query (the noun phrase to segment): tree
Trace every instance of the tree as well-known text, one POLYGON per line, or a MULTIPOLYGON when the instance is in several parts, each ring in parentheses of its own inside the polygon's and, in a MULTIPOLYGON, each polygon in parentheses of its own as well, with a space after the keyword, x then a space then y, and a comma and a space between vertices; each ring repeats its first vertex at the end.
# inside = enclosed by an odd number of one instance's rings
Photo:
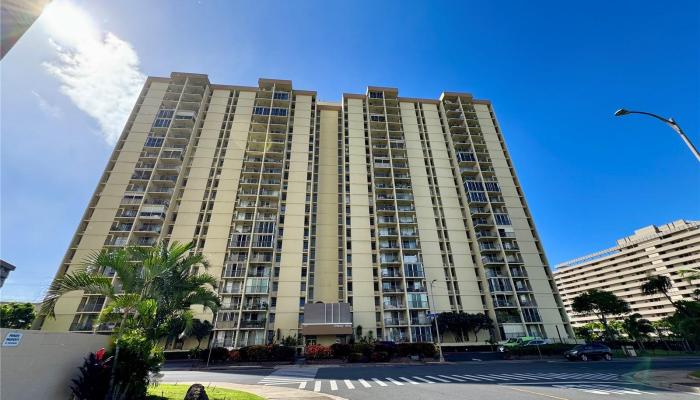
POLYGON ((207 268, 207 261, 200 255, 190 255, 194 243, 182 244, 176 242, 168 246, 164 242, 149 248, 129 246, 115 250, 103 250, 93 254, 85 260, 85 266, 55 279, 49 289, 40 313, 55 318, 54 309, 61 296, 74 291, 81 291, 105 296, 107 303, 98 318, 99 323, 114 322, 115 347, 113 367, 108 398, 116 398, 115 388, 124 392, 131 382, 147 381, 149 372, 158 365, 157 341, 171 334, 176 324, 191 326, 192 316, 191 305, 201 305, 206 309, 216 310, 220 304, 217 294, 212 289, 217 281, 214 277, 205 273, 197 273, 200 267, 207 268), (125 355, 137 361, 139 365, 129 366, 128 371, 116 371, 121 365, 119 358, 122 340, 127 347, 125 355), (130 372, 146 373, 145 377, 135 378, 130 372), (122 380, 128 377, 129 382, 115 381, 118 373, 122 380), (146 364, 146 368, 137 368, 146 364))
POLYGON ((673 301, 668 292, 673 286, 671 279, 667 276, 663 275, 651 275, 647 277, 645 283, 641 287, 643 294, 648 295, 654 295, 659 293, 663 294, 672 305, 676 306, 676 303, 673 301))
POLYGON ((14 329, 30 329, 33 321, 36 317, 34 307, 31 303, 9 303, 0 306, 0 327, 14 329))
POLYGON ((591 289, 574 298, 572 304, 572 308, 574 312, 584 315, 594 315, 603 325, 606 335, 608 339, 613 339, 613 335, 610 328, 608 320, 608 316, 615 316, 627 313, 630 311, 629 303, 619 298, 612 293, 595 289, 591 289))
MULTIPOLYGON (((192 325, 192 329, 191 334, 196 338, 198 342, 197 349, 201 348, 201 342, 204 338, 209 336, 213 328, 212 324, 207 320, 202 321, 198 319, 194 319, 192 325)), ((278 335, 279 338, 279 332, 278 335)))
POLYGON ((643 339, 647 338, 648 334, 656 330, 649 320, 642 318, 642 315, 638 313, 634 313, 625 318, 622 323, 624 330, 631 339, 639 343, 640 347, 644 350, 643 339))
POLYGON ((477 313, 472 315, 471 329, 475 335, 475 340, 478 341, 478 333, 482 330, 491 330, 494 326, 493 320, 487 315, 483 313, 477 313))

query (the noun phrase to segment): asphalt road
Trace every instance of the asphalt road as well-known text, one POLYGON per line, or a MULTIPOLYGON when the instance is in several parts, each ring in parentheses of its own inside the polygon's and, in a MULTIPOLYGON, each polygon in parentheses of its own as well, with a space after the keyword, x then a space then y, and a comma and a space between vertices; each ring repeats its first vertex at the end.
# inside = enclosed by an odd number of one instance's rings
POLYGON ((438 399, 442 400, 455 399, 501 400, 512 399, 525 400, 654 399, 663 400, 700 399, 700 396, 664 390, 630 382, 624 374, 652 369, 700 369, 700 358, 677 359, 592 361, 588 362, 544 361, 492 361, 446 364, 374 366, 292 366, 274 369, 262 369, 214 371, 164 371, 163 382, 191 381, 214 382, 229 382, 245 384, 276 385, 331 394, 354 400, 396 399, 407 400, 438 399))

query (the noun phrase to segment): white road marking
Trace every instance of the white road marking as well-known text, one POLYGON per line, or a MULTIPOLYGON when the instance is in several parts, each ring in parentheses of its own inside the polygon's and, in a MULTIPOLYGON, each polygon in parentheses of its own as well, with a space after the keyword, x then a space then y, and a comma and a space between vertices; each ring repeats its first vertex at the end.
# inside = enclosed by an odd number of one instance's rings
POLYGON ((438 376, 443 378, 452 380, 460 382, 464 382, 464 379, 453 377, 448 376, 444 375, 438 375, 438 376))
POLYGON ((381 386, 388 386, 387 384, 376 378, 372 378, 372 380, 376 383, 381 386))
POLYGON ((315 381, 314 390, 314 392, 320 392, 321 388, 322 381, 315 381))
POLYGON ((414 376, 411 378, 427 383, 432 384, 435 383, 431 381, 420 377, 414 376))
POLYGON ((443 379, 432 376, 426 376, 426 378, 427 378, 441 382, 448 383, 450 383, 450 381, 443 379))
POLYGON ((527 380, 527 379, 520 377, 513 376, 512 374, 495 374, 497 375, 492 375, 490 376, 499 377, 504 377, 509 380, 513 380, 522 381, 527 380))
POLYGON ((363 379, 358 379, 358 383, 359 381, 364 387, 369 388, 371 387, 371 385, 363 379))
POLYGON ((399 377, 399 379, 400 379, 411 384, 415 384, 416 385, 420 383, 416 382, 415 382, 405 377, 399 377))
POLYGON ((345 381, 344 379, 344 382, 348 389, 355 389, 355 387, 352 383, 351 381, 346 379, 345 381))
POLYGON ((395 380, 391 378, 387 378, 389 377, 385 378, 387 380, 395 384, 395 385, 400 386, 404 385, 404 384, 395 380))
POLYGON ((480 380, 480 379, 473 377, 469 375, 455 375, 453 376, 458 376, 471 381, 475 381, 479 382, 480 380))
POLYGON ((331 391, 337 391, 338 389, 338 387, 335 380, 330 380, 330 385, 331 391))
POLYGON ((304 389, 306 386, 307 382, 301 382, 299 385, 299 389, 304 389))
POLYGON ((477 375, 477 376, 487 380, 497 380, 504 381, 508 380, 508 379, 495 376, 492 374, 488 375, 477 375))

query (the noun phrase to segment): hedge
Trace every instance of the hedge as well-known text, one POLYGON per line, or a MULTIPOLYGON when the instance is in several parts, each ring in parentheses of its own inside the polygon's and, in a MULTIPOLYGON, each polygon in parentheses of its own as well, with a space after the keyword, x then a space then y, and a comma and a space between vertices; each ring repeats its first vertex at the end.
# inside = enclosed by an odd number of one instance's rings
POLYGON ((399 343, 397 347, 398 354, 402 356, 411 356, 434 357, 437 352, 436 346, 432 343, 422 342, 417 342, 415 343, 399 343))

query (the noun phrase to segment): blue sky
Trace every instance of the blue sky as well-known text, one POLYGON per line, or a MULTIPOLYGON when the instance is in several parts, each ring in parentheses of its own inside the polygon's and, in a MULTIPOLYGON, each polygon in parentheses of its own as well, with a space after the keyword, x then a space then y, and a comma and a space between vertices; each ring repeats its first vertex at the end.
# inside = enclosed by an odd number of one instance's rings
POLYGON ((208 73, 213 83, 255 85, 259 77, 292 79, 295 88, 317 90, 321 100, 338 101, 342 92, 364 92, 366 85, 397 86, 402 96, 437 98, 443 90, 472 92, 476 97, 492 100, 551 265, 613 245, 615 240, 640 227, 680 219, 700 219, 700 167, 674 132, 660 122, 637 116, 614 118, 613 112, 622 106, 675 117, 692 139, 700 145, 700 3, 695 0, 667 2, 648 1, 528 2, 298 1, 294 2, 164 1, 55 1, 0 63, 1 102, 1 216, 0 256, 18 267, 3 287, 2 299, 38 300, 51 280, 87 204, 145 76, 168 76, 171 71, 208 73))

